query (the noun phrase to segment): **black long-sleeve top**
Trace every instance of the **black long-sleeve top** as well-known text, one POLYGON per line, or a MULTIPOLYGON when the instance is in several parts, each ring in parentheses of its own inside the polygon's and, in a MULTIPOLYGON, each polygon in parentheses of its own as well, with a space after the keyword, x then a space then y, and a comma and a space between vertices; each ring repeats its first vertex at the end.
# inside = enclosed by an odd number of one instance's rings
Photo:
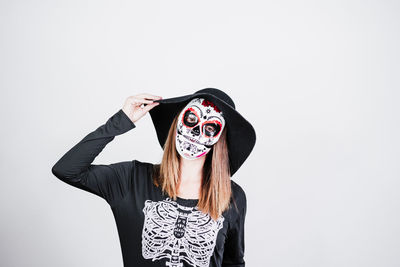
POLYGON ((127 115, 120 109, 102 125, 87 135, 83 139, 60 158, 52 168, 52 173, 58 178, 68 184, 99 196, 107 202, 112 210, 116 223, 125 267, 141 266, 145 267, 156 266, 190 266, 203 267, 210 266, 215 267, 219 266, 244 267, 244 226, 246 211, 246 194, 238 184, 231 180, 232 195, 236 205, 222 213, 218 220, 212 220, 210 216, 197 209, 198 199, 186 199, 178 197, 175 201, 162 192, 160 188, 154 185, 152 180, 153 164, 137 160, 124 161, 107 165, 101 164, 97 165, 91 164, 106 145, 118 135, 122 134, 136 127, 127 115))

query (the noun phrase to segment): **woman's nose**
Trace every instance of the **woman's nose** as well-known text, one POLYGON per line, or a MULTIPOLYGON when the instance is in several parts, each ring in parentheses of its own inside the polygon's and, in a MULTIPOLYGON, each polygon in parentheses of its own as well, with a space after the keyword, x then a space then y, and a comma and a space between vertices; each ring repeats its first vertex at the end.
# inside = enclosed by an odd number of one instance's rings
POLYGON ((200 134, 200 128, 198 124, 197 126, 192 129, 191 133, 195 136, 199 136, 200 134))

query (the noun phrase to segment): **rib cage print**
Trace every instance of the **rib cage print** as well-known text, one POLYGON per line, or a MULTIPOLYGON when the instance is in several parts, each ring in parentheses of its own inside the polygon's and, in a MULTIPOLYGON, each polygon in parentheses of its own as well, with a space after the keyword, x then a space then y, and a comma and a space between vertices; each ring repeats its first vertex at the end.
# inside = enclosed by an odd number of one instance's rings
POLYGON ((163 258, 167 258, 166 266, 175 267, 182 267, 184 261, 191 266, 200 267, 208 267, 210 259, 213 253, 218 232, 223 226, 224 217, 221 215, 215 222, 210 216, 197 209, 197 207, 189 207, 183 206, 169 198, 157 202, 150 200, 146 200, 143 210, 145 217, 142 233, 142 254, 145 259, 159 260, 163 258))

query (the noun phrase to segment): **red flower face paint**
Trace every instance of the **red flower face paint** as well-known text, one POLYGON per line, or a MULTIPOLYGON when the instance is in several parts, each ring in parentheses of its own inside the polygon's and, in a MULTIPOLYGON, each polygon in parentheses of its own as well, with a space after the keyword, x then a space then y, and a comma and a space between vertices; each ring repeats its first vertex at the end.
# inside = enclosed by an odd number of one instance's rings
POLYGON ((211 102, 205 99, 203 99, 202 104, 202 105, 206 107, 210 106, 214 108, 215 111, 219 113, 220 112, 221 112, 218 108, 217 106, 216 106, 211 102))

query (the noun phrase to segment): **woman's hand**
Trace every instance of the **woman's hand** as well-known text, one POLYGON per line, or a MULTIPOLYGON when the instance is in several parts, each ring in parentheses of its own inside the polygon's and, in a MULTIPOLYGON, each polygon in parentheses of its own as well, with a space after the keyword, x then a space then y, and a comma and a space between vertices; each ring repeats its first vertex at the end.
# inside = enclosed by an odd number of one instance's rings
POLYGON ((124 105, 122 109, 125 114, 130 118, 133 123, 135 123, 142 117, 151 109, 159 104, 158 102, 153 102, 153 100, 157 100, 162 99, 162 97, 144 93, 128 97, 125 101, 124 105), (146 104, 142 107, 140 107, 144 104, 146 104), (152 100, 147 100, 150 99, 152 100))

